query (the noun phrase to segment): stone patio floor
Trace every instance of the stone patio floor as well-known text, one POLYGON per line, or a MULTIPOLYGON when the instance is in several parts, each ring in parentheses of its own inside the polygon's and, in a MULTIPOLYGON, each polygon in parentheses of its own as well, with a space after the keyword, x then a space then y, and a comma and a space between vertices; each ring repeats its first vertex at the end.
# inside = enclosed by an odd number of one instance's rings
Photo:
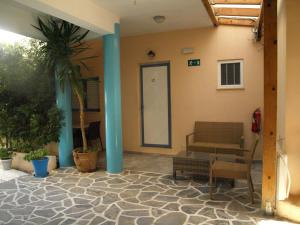
POLYGON ((5 170, 7 171, 1 170, 0 171, 0 183, 2 183, 19 177, 26 175, 28 175, 27 173, 20 171, 12 169, 10 170, 5 170))
MULTIPOLYGON (((207 182, 203 180, 192 180, 182 176, 174 183, 172 176, 165 173, 151 172, 145 172, 134 170, 126 170, 120 175, 107 174, 104 170, 93 173, 80 173, 73 168, 55 170, 49 177, 41 179, 28 175, 0 183, 0 224, 10 224, 14 225, 49 224, 55 225, 59 224, 98 225, 111 225, 115 224, 122 225, 180 225, 184 224, 231 225, 247 225, 256 224, 264 218, 260 208, 260 184, 255 184, 255 204, 250 204, 248 198, 248 190, 244 182, 237 182, 236 188, 232 188, 224 183, 217 188, 214 200, 209 200, 207 182)), ((130 168, 135 167, 131 163, 130 168)))

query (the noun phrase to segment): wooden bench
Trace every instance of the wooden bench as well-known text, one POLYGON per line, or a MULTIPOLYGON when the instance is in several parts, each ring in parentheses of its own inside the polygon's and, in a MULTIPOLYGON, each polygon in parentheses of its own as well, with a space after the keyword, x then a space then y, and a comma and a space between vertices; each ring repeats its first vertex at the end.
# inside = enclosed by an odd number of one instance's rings
POLYGON ((205 152, 212 153, 232 154, 236 154, 240 149, 244 147, 243 127, 243 123, 235 122, 209 122, 195 121, 194 132, 186 136, 186 147, 187 151, 205 152))

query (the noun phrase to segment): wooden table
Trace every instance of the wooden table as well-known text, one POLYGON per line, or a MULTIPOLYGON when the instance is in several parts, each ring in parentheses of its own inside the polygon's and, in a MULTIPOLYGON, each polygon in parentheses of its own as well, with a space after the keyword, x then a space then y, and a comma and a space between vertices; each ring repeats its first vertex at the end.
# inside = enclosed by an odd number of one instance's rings
POLYGON ((210 162, 209 153, 198 152, 182 151, 173 157, 173 176, 175 180, 176 178, 176 171, 178 170, 186 172, 209 177, 209 166, 210 162))

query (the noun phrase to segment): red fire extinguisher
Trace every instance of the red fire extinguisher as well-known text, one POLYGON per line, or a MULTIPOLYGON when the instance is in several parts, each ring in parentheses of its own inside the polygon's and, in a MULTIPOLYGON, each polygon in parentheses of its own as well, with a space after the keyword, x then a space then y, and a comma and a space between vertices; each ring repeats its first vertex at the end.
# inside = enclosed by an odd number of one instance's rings
POLYGON ((259 108, 257 109, 253 112, 252 121, 252 132, 255 133, 260 133, 261 129, 261 112, 259 108))

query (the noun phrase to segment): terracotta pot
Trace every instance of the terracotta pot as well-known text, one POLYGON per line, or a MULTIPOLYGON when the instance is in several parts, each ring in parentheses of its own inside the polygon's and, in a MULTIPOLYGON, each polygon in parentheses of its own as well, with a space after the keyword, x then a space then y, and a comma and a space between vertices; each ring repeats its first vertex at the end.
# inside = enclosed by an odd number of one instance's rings
POLYGON ((96 170, 97 163, 98 157, 98 151, 89 152, 85 153, 80 152, 81 149, 74 149, 73 152, 73 156, 75 164, 79 172, 92 172, 96 170))

